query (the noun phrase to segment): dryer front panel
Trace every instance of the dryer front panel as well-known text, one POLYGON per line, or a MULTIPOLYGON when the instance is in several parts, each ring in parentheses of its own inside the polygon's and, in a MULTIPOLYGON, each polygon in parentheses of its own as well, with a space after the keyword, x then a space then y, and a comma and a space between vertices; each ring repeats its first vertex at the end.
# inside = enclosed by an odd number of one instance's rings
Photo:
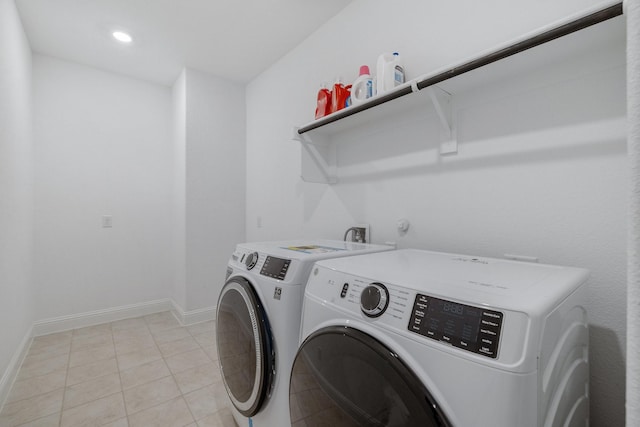
POLYGON ((249 282, 241 277, 231 277, 222 289, 217 308, 217 343, 221 373, 228 394, 233 404, 242 415, 250 417, 258 412, 271 391, 275 367, 275 354, 270 326, 264 308, 249 282))
POLYGON ((429 427, 443 427, 451 425, 425 386, 410 368, 391 350, 368 334, 354 328, 342 326, 332 326, 320 330, 308 337, 300 347, 293 366, 290 388, 290 410, 292 422, 304 421, 305 425, 331 425, 337 427, 375 426, 396 427, 414 426, 429 427))

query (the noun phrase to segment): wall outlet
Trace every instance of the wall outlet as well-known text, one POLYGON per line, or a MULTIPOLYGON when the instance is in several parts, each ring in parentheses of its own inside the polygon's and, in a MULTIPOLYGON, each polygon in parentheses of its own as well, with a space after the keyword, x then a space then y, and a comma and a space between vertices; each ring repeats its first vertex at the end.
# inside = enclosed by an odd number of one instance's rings
POLYGON ((102 218, 102 227, 105 228, 112 228, 113 226, 113 220, 111 215, 103 215, 102 218))
POLYGON ((371 241, 370 232, 370 224, 357 224, 349 228, 348 232, 346 237, 351 236, 350 239, 351 242, 368 243, 371 241))
POLYGON ((371 243, 371 237, 370 228, 370 224, 364 224, 360 223, 362 224, 357 224, 356 227, 364 229, 364 238, 363 243, 371 243))

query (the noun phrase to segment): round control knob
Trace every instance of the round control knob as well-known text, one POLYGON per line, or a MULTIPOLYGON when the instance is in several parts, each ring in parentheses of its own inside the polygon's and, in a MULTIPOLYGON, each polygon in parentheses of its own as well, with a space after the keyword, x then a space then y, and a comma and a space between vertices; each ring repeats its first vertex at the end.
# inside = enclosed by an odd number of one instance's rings
POLYGON ((257 252, 254 252, 247 255, 245 260, 245 264, 247 268, 247 270, 251 270, 256 265, 259 256, 257 252))
POLYGON ((372 283, 362 291, 360 300, 361 304, 361 309, 364 314, 369 317, 377 317, 383 314, 387 307, 389 302, 389 294, 387 289, 382 283, 372 283))

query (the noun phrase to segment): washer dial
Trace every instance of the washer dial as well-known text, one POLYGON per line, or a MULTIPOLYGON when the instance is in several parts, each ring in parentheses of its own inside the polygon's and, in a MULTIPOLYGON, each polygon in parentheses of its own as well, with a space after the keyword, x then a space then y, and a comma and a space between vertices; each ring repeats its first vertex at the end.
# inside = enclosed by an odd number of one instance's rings
POLYGON ((386 287, 382 283, 373 282, 362 291, 360 299, 361 307, 362 312, 367 316, 372 318, 381 316, 388 306, 389 300, 389 293, 386 287))
POLYGON ((247 270, 250 270, 255 267, 256 264, 258 260, 259 256, 258 252, 254 252, 247 255, 245 260, 245 264, 247 268, 247 270))

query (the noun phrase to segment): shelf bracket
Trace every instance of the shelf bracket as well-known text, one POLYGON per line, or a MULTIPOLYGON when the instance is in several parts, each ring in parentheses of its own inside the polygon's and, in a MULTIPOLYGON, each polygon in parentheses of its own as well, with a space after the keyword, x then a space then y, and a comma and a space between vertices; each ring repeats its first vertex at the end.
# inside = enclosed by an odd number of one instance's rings
POLYGON ((336 146, 327 139, 317 135, 314 136, 313 142, 308 134, 298 134, 298 127, 293 127, 293 140, 300 142, 302 148, 301 153, 301 178, 306 182, 334 184, 338 182, 336 172, 336 146))
POLYGON ((454 123, 452 95, 436 86, 431 86, 426 89, 433 104, 434 108, 441 123, 443 131, 442 130, 443 140, 441 143, 440 152, 442 154, 453 154, 457 153, 457 140, 454 123))

